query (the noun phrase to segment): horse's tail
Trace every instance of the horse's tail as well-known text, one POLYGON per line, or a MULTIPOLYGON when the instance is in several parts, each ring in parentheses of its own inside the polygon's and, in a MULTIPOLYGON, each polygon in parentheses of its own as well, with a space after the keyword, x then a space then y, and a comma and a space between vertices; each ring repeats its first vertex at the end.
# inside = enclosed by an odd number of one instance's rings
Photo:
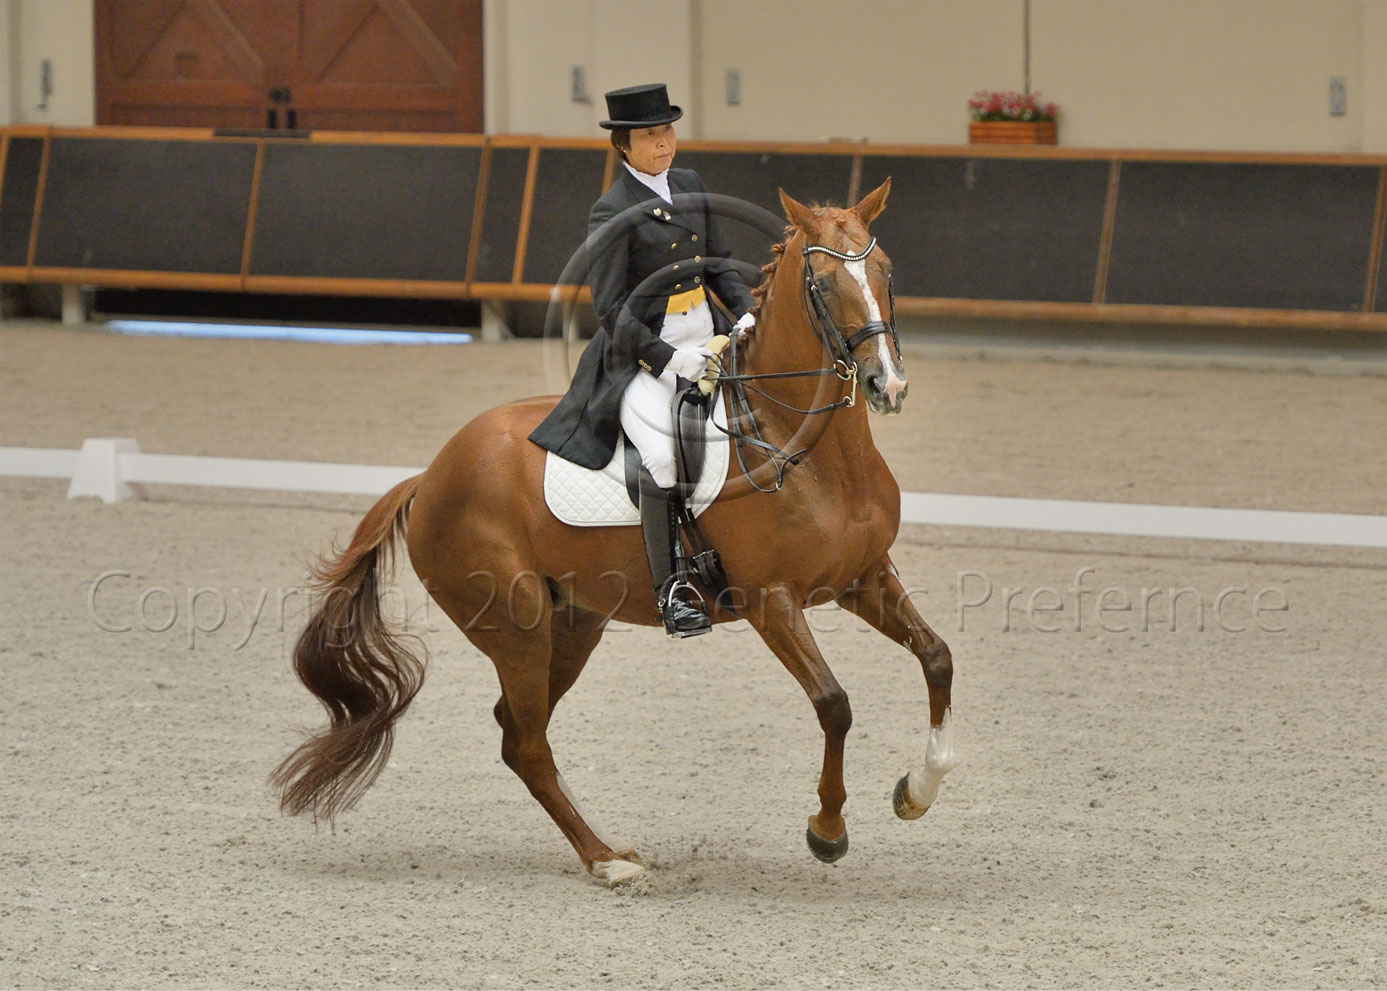
POLYGON ((415 476, 395 486, 363 517, 346 549, 317 563, 312 577, 317 597, 294 651, 294 668, 300 680, 322 702, 330 718, 329 726, 300 745, 271 773, 270 784, 280 791, 282 810, 332 822, 337 814, 352 807, 382 771, 392 749, 394 726, 422 685, 425 669, 422 649, 391 629, 380 608, 380 575, 390 575, 396 545, 404 531, 411 503, 422 476, 415 476))

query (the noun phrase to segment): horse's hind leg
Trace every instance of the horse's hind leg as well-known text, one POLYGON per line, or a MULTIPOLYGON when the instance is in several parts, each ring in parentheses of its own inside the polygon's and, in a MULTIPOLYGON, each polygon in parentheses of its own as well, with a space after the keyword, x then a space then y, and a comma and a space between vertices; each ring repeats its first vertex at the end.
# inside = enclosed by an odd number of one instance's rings
MULTIPOLYGON (((560 606, 553 611, 550 623, 551 650, 548 699, 550 718, 558 703, 578 679, 605 630, 605 619, 595 614, 560 606)), ((583 806, 561 772, 556 770, 559 786, 577 812, 587 823, 595 835, 609 846, 619 858, 640 864, 641 860, 631 844, 615 837, 583 806)), ((494 707, 494 716, 505 731, 507 710, 504 693, 494 707)))
MULTIPOLYGON (((550 621, 551 653, 549 672, 549 710, 551 715, 558 703, 576 681, 604 632, 605 624, 603 618, 591 613, 567 608, 561 605, 553 610, 550 621)), ((493 707, 493 714, 498 724, 504 727, 505 698, 503 694, 493 707)))
POLYGON ((643 873, 643 867, 618 855, 589 824, 566 791, 545 734, 553 706, 551 686, 567 689, 573 683, 600 635, 600 624, 584 624, 582 633, 566 629, 567 615, 555 622, 547 588, 526 580, 510 584, 511 594, 505 610, 491 609, 466 632, 470 640, 493 660, 501 683, 503 704, 498 704, 503 733, 502 757, 569 840, 589 872, 611 885, 634 879, 643 873), (525 629, 516 624, 517 617, 537 617, 536 625, 525 629))
POLYGON ((847 798, 842 776, 845 738, 852 721, 848 697, 833 675, 814 641, 798 597, 786 587, 767 589, 764 608, 748 611, 748 620, 805 691, 813 704, 825 737, 825 750, 818 792, 821 803, 819 813, 810 816, 806 838, 811 851, 821 861, 834 862, 846 854, 848 847, 846 825, 841 812, 847 798))
POLYGON ((901 582, 894 566, 887 556, 861 579, 853 589, 839 597, 840 604, 913 653, 921 663, 928 689, 930 724, 924 764, 912 769, 898 781, 893 794, 893 808, 902 819, 915 819, 923 815, 934 801, 943 778, 958 762, 953 746, 951 727, 951 701, 952 659, 948 646, 920 617, 901 582))

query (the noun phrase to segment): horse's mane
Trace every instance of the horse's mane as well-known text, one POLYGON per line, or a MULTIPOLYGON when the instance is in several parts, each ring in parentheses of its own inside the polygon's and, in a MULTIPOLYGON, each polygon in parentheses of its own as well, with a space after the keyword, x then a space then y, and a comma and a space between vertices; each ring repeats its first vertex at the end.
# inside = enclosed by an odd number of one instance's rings
POLYGON ((750 291, 757 302, 749 311, 755 318, 759 319, 764 300, 788 242, 795 232, 796 228, 792 225, 786 227, 783 241, 771 245, 770 250, 772 254, 772 260, 760 268, 763 277, 760 283, 750 291))
MULTIPOLYGON (((761 308, 787 244, 797 231, 795 225, 788 225, 784 232, 784 241, 771 245, 772 260, 760 269, 764 277, 759 285, 751 290, 753 298, 759 301, 748 311, 759 320, 761 308)), ((818 215, 828 209, 834 208, 835 204, 814 202, 809 206, 818 215)))

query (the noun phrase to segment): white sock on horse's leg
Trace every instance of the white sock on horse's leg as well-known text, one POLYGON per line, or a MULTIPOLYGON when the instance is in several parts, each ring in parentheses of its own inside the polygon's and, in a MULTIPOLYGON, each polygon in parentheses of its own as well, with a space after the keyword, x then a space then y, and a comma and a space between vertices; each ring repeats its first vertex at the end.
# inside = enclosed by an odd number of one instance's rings
POLYGON ((959 760, 955 753, 952 735, 952 712, 950 708, 945 710, 941 726, 930 726, 924 765, 910 770, 908 777, 908 790, 910 799, 921 807, 926 808, 933 804, 944 776, 958 764, 959 760))

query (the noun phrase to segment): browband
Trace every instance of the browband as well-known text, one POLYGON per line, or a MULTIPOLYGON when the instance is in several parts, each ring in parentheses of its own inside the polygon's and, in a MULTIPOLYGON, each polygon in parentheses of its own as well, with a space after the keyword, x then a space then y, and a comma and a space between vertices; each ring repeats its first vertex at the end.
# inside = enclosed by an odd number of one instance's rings
POLYGON ((820 245, 807 245, 804 250, 805 255, 812 253, 824 253, 843 261, 853 262, 860 261, 866 258, 876 246, 878 240, 873 236, 866 247, 859 254, 848 254, 820 245))

